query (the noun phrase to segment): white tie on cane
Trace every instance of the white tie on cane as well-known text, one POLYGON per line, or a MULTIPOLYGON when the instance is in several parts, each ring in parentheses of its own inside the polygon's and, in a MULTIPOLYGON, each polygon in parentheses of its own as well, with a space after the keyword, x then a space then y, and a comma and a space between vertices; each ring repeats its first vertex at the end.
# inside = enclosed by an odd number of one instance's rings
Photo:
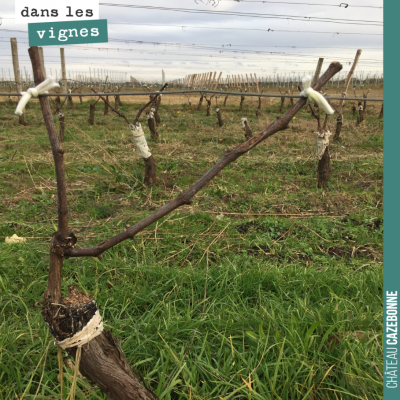
POLYGON ((26 105, 32 97, 37 98, 41 94, 47 94, 49 90, 56 88, 60 86, 54 78, 50 77, 44 80, 44 81, 34 88, 30 88, 25 92, 21 92, 22 96, 18 104, 15 113, 16 114, 21 116, 26 105))
POLYGON ((334 111, 325 98, 311 87, 311 76, 305 76, 302 80, 304 90, 300 93, 300 96, 307 97, 307 104, 314 102, 327 114, 334 114, 334 111))

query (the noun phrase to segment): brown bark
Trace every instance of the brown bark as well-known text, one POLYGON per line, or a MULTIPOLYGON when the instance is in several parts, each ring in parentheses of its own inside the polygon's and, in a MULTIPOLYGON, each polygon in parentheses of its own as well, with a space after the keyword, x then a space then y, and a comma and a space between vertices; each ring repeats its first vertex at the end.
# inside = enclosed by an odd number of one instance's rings
POLYGON ((57 113, 59 120, 60 125, 59 138, 60 142, 62 143, 64 142, 65 126, 65 119, 64 115, 61 110, 57 112, 57 113))
POLYGON ((27 125, 24 118, 24 112, 23 114, 19 116, 19 124, 25 126, 27 125))
POLYGON ((379 118, 382 119, 383 117, 383 102, 382 105, 381 110, 379 114, 379 118))
MULTIPOLYGON (((50 246, 50 264, 47 289, 44 295, 44 301, 50 302, 50 308, 53 314, 57 312, 59 307, 51 303, 58 303, 61 298, 61 273, 63 262, 64 250, 73 248, 73 235, 68 235, 68 217, 67 196, 65 174, 63 158, 64 152, 59 141, 54 123, 49 101, 48 97, 39 97, 39 99, 50 142, 55 166, 57 187, 58 205, 58 231, 54 233, 50 246)), ((40 84, 44 79, 39 56, 39 52, 37 47, 30 47, 28 50, 32 63, 35 85, 40 84)))
POLYGON ((343 123, 343 117, 342 115, 338 115, 337 120, 336 128, 334 138, 332 139, 336 140, 339 140, 340 135, 343 123))
MULTIPOLYGON (((90 256, 97 257, 109 249, 125 240, 133 238, 139 232, 174 210, 185 204, 190 204, 195 194, 208 184, 223 168, 274 134, 286 128, 300 109, 306 105, 306 98, 300 98, 287 112, 259 133, 247 141, 240 144, 235 149, 228 149, 223 157, 202 177, 188 189, 170 202, 162 207, 158 210, 141 221, 107 240, 92 248, 77 248, 68 250, 64 253, 70 257, 79 257, 90 256)), ((337 62, 332 62, 327 70, 320 78, 314 86, 314 90, 319 90, 324 85, 338 72, 342 69, 342 65, 337 62)))
POLYGON ((282 112, 284 107, 285 99, 285 97, 281 97, 281 103, 280 107, 279 112, 282 112))
POLYGON ((212 99, 206 99, 207 105, 207 109, 206 116, 210 116, 211 100, 212 99))
POLYGON ((120 97, 121 96, 117 95, 115 97, 115 108, 118 110, 122 103, 121 102, 120 97))
POLYGON ((162 96, 158 96, 157 100, 156 101, 154 109, 155 109, 154 113, 155 119, 157 125, 161 124, 161 120, 160 116, 158 112, 161 102, 162 96))
POLYGON ((222 127, 224 123, 223 119, 222 118, 221 112, 219 108, 216 108, 216 112, 218 120, 218 123, 220 127, 222 127))
POLYGON ((145 163, 145 171, 144 182, 147 186, 156 184, 156 167, 155 162, 153 156, 148 157, 150 158, 144 159, 145 163))
POLYGON ((242 94, 240 102, 239 111, 242 111, 243 105, 245 98, 242 94))
POLYGON ((71 108, 74 108, 74 104, 73 101, 72 96, 68 96, 68 103, 71 108))
POLYGON ((157 130, 156 131, 156 126, 154 118, 148 116, 148 123, 149 129, 151 133, 151 139, 153 140, 157 140, 159 136, 157 130))
POLYGON ((245 132, 245 136, 246 140, 248 140, 253 137, 253 134, 247 121, 248 120, 244 120, 243 123, 243 127, 245 132))
POLYGON ((327 147, 323 155, 319 161, 318 162, 318 187, 323 189, 327 186, 326 185, 332 174, 330 162, 329 147, 327 147))
POLYGON ((199 100, 198 106, 197 107, 197 111, 200 111, 203 101, 204 96, 202 93, 201 96, 199 100))
POLYGON ((157 108, 154 112, 154 114, 155 120, 157 125, 160 125, 161 123, 161 119, 159 115, 157 108))
POLYGON ((226 95, 224 101, 223 106, 226 107, 227 99, 228 99, 228 95, 226 95))
POLYGON ((353 104, 352 109, 353 116, 356 115, 357 109, 356 105, 353 104))
POLYGON ((82 96, 79 96, 80 104, 83 104, 82 96))
POLYGON ((256 112, 256 116, 258 119, 261 115, 261 113, 257 108, 256 112))
POLYGON ((262 99, 260 96, 258 99, 258 109, 260 110, 261 109, 262 99))
POLYGON ((95 104, 90 104, 90 110, 89 117, 88 121, 89 125, 94 125, 95 111, 95 104))

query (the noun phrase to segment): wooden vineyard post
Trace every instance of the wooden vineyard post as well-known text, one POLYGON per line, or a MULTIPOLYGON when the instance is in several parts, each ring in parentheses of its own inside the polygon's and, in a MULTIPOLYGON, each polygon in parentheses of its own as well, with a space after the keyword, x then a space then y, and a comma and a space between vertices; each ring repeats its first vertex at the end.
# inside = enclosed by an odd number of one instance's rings
POLYGON ((323 64, 324 58, 319 58, 315 72, 312 82, 312 87, 318 79, 320 75, 322 66, 323 64))
MULTIPOLYGON (((22 91, 21 73, 20 71, 18 55, 17 40, 16 38, 10 38, 11 45, 12 57, 14 76, 15 81, 16 85, 16 89, 18 93, 21 93, 22 91)), ((23 110, 23 114, 19 116, 19 124, 26 126, 26 124, 24 118, 24 114, 25 110, 23 110)))
POLYGON ((352 66, 346 78, 342 92, 342 97, 336 110, 338 114, 338 116, 336 122, 336 127, 335 134, 332 140, 339 141, 340 137, 340 135, 343 123, 343 110, 345 103, 345 98, 347 94, 347 91, 353 75, 359 59, 361 55, 362 51, 361 49, 358 49, 352 66))
MULTIPOLYGON (((78 240, 68 227, 67 189, 64 165, 64 152, 57 136, 52 116, 48 97, 39 96, 39 99, 51 146, 56 173, 58 204, 58 227, 52 238, 50 245, 50 264, 47 288, 43 298, 42 316, 58 342, 75 335, 75 323, 86 328, 93 315, 98 312, 96 303, 89 297, 74 287, 70 288, 68 297, 64 297, 61 288, 63 259, 69 257, 100 256, 107 250, 127 239, 133 239, 136 234, 181 206, 192 202, 194 196, 228 165, 271 136, 287 127, 294 117, 306 104, 306 98, 300 98, 292 108, 252 138, 227 151, 205 175, 174 199, 131 227, 126 226, 121 232, 92 248, 79 248, 75 246, 78 240)), ((102 330, 100 334, 81 347, 80 373, 95 383, 100 390, 109 398, 115 400, 156 400, 157 396, 149 389, 143 386, 143 381, 129 365, 117 338, 110 331, 102 330)), ((37 47, 31 47, 29 50, 36 86, 44 80, 37 47)), ((332 63, 328 69, 318 82, 315 89, 319 89, 343 67, 338 63, 332 63)), ((76 346, 65 350, 74 357, 79 354, 76 346)), ((139 118, 140 112, 134 122, 139 118)), ((120 116, 126 117, 118 112, 120 116)))
POLYGON ((90 104, 89 115, 88 124, 92 126, 94 125, 95 109, 95 104, 90 104))
POLYGON ((211 81, 210 82, 209 89, 211 88, 215 81, 215 79, 217 72, 215 71, 211 81))
POLYGON ((63 93, 67 93, 67 88, 68 90, 67 83, 67 79, 65 61, 65 57, 64 48, 60 48, 61 67, 62 75, 62 91, 63 93))
POLYGON ((220 72, 220 73, 214 87, 214 90, 217 90, 218 85, 222 74, 222 72, 220 72))
POLYGON ((255 72, 254 74, 255 80, 257 88, 257 92, 259 93, 259 87, 257 77, 255 72))
POLYGON ((41 47, 37 48, 39 49, 39 54, 40 62, 43 74, 45 79, 47 78, 45 67, 44 61, 44 57, 43 48, 41 47))
POLYGON ((246 72, 246 77, 248 88, 249 91, 251 87, 252 90, 252 86, 249 81, 248 75, 246 72))
POLYGON ((193 74, 193 88, 194 90, 197 86, 197 84, 199 76, 198 74, 193 74))
POLYGON ((207 89, 210 87, 212 76, 212 72, 209 73, 208 83, 207 81, 207 87, 206 85, 207 89))

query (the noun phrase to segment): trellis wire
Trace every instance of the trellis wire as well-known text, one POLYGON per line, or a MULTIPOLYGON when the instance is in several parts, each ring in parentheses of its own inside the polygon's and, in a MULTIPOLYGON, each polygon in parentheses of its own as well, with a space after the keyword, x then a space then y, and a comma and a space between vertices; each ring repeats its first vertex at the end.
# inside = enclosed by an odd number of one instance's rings
MULTIPOLYGON (((206 94, 209 93, 214 94, 238 96, 259 97, 282 98, 303 98, 299 95, 266 94, 262 93, 229 92, 226 91, 210 90, 179 90, 177 91, 163 91, 161 95, 170 95, 192 93, 202 93, 206 94)), ((43 94, 38 97, 62 97, 66 96, 75 97, 96 97, 100 94, 104 96, 132 96, 155 95, 160 94, 159 90, 151 92, 113 92, 105 93, 101 92, 95 93, 65 93, 43 94)), ((352 97, 345 97, 345 100, 379 101, 383 101, 383 98, 374 98, 352 97)), ((0 93, 0 96, 12 96, 17 97, 21 95, 18 93, 0 93)), ((333 100, 342 100, 344 97, 332 96, 327 96, 326 99, 333 100)))

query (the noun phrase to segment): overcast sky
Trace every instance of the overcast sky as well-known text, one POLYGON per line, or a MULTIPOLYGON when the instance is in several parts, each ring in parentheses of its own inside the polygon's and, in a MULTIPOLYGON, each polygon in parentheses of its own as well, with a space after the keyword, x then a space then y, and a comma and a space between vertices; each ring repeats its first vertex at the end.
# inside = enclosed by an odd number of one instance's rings
MULTIPOLYGON (((344 72, 348 71, 357 49, 363 49, 357 72, 383 73, 383 7, 383 0, 350 0, 347 8, 339 7, 340 1, 332 0, 241 1, 221 0, 215 6, 202 0, 118 0, 113 4, 124 4, 170 8, 181 8, 214 12, 257 13, 261 18, 232 15, 218 15, 147 9, 106 6, 100 6, 100 18, 108 19, 109 43, 65 46, 67 69, 73 76, 80 70, 89 75, 89 68, 116 71, 141 80, 161 80, 161 69, 165 69, 166 79, 182 78, 188 74, 222 70, 224 78, 228 74, 253 72, 260 76, 290 73, 302 74, 314 70, 319 57, 325 57, 323 70, 333 61, 340 61, 344 66, 344 72), (269 18, 260 14, 269 14, 302 17, 301 21, 285 19, 269 18), (330 18, 333 22, 319 22, 312 18, 330 18), (127 43, 123 41, 139 41, 152 43, 127 43), (284 4, 289 3, 308 3, 313 5, 301 4, 284 4), (376 8, 358 7, 354 6, 368 6, 376 8)), ((5 78, 13 74, 9 38, 17 37, 18 47, 21 70, 31 71, 28 53, 28 33, 14 31, 27 31, 27 25, 14 24, 14 1, 1 0, 0 5, 0 60, 1 72, 5 78)), ((48 75, 60 69, 59 47, 44 47, 45 63, 48 75)))

